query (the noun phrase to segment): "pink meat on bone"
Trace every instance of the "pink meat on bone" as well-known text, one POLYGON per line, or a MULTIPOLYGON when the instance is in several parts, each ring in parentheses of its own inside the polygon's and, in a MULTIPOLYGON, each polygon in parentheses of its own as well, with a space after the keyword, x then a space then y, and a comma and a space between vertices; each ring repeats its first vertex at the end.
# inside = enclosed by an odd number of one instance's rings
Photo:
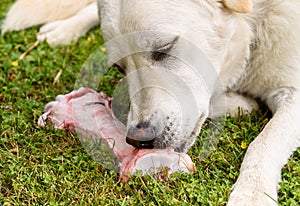
POLYGON ((38 119, 38 125, 44 128, 47 122, 57 129, 66 129, 73 133, 77 132, 84 139, 88 138, 91 142, 100 140, 106 144, 111 149, 118 160, 120 165, 120 180, 124 182, 128 181, 130 177, 126 174, 133 174, 140 171, 143 174, 154 174, 159 172, 161 168, 167 168, 168 174, 170 174, 178 171, 187 173, 194 171, 194 166, 192 160, 187 154, 175 152, 173 149, 137 149, 126 143, 126 127, 119 121, 114 116, 110 106, 111 98, 106 97, 106 95, 87 88, 80 88, 80 89, 72 92, 66 95, 58 95, 55 101, 48 103, 45 107, 45 113, 38 119))

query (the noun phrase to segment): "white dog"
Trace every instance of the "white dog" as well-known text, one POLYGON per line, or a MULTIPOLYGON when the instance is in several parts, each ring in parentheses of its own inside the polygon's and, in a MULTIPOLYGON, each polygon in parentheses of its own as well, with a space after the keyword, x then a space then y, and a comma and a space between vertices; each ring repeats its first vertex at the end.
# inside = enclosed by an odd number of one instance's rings
POLYGON ((18 0, 10 9, 1 27, 2 33, 3 34, 9 31, 15 31, 20 30, 37 25, 44 24, 40 29, 37 35, 39 41, 45 40, 52 46, 67 44, 78 39, 79 37, 84 35, 88 31, 95 26, 99 24, 99 20, 96 0, 79 0, 75 1, 71 0, 48 0, 44 1, 40 0, 18 0))
MULTIPOLYGON (((276 205, 277 192, 281 169, 295 149, 300 146, 300 132, 298 128, 300 121, 300 0, 133 0, 99 0, 103 36, 108 45, 108 52, 110 61, 126 69, 131 99, 130 113, 128 119, 128 133, 127 142, 139 148, 159 148, 172 147, 179 151, 187 151, 193 144, 203 122, 209 116, 217 116, 229 112, 234 113, 239 106, 249 111, 257 106, 253 98, 259 98, 267 104, 273 113, 273 117, 256 139, 250 144, 240 170, 240 175, 229 198, 228 205, 276 205), (205 78, 205 72, 211 73, 210 66, 198 63, 203 57, 201 51, 207 56, 214 68, 218 81, 210 74, 205 78)), ((70 37, 63 32, 68 42, 70 37)), ((76 0, 70 6, 82 1, 76 0)), ((74 23, 85 18, 79 17, 74 23)))
MULTIPOLYGON (((131 99, 131 106, 129 116, 127 142, 137 147, 153 147, 157 148, 172 147, 180 151, 187 151, 195 140, 195 133, 208 115, 215 116, 228 112, 233 112, 239 105, 249 111, 255 106, 254 98, 259 98, 267 104, 273 113, 273 117, 256 139, 250 144, 240 170, 240 175, 230 196, 228 205, 276 205, 278 183, 280 179, 281 169, 295 149, 300 146, 300 132, 298 128, 300 121, 300 3, 296 0, 204 0, 150 0, 146 1, 132 0, 99 0, 103 35, 106 42, 110 42, 117 38, 133 32, 142 31, 134 37, 121 38, 115 47, 113 42, 108 48, 108 53, 111 61, 126 69, 131 99), (205 78, 198 78, 197 70, 193 70, 185 60, 196 61, 197 55, 187 47, 186 41, 199 48, 206 54, 212 63, 224 89, 216 86, 211 94, 205 91, 205 78), (181 88, 179 79, 171 77, 170 73, 180 79, 190 91, 181 88), (171 94, 176 94, 181 101, 178 105, 171 94), (121 56, 128 48, 131 55, 121 56), (220 103, 225 97, 225 105, 222 109, 220 103), (186 99, 191 100, 191 104, 184 103, 186 99), (188 116, 181 113, 191 111, 188 116), (141 47, 146 52, 139 52, 141 47)), ((206 68, 200 68, 201 76, 206 68)), ((199 52, 199 59, 203 58, 199 52)), ((211 72, 207 67, 207 73, 211 72)))

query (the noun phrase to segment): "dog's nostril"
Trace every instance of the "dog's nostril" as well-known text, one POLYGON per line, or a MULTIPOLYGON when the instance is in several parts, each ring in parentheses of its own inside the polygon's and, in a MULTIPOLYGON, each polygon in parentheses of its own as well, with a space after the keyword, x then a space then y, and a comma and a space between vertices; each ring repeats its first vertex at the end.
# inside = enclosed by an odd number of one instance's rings
POLYGON ((135 126, 137 127, 135 128, 142 129, 148 129, 146 128, 150 127, 150 122, 148 121, 143 121, 145 122, 141 122, 135 126))

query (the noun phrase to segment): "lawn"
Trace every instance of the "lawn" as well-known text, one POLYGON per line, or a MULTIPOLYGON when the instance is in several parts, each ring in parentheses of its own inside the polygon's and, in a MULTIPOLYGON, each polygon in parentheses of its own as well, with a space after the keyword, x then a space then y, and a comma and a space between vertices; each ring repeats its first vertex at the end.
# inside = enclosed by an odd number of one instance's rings
MULTIPOLYGON (((168 181, 157 181, 149 176, 136 176, 128 183, 123 185, 118 183, 118 173, 104 168, 90 157, 80 143, 77 137, 66 131, 56 130, 50 127, 43 129, 37 128, 37 119, 42 114, 44 106, 47 102, 54 100, 55 96, 62 93, 67 93, 73 90, 78 75, 87 58, 103 44, 100 30, 96 28, 78 41, 67 46, 62 46, 55 48, 50 48, 46 43, 42 43, 25 56, 23 60, 16 62, 22 53, 34 44, 38 26, 24 31, 8 33, 4 37, 0 37, 0 125, 0 205, 193 205, 226 205, 230 190, 239 173, 239 168, 248 145, 265 125, 269 118, 269 114, 264 111, 253 112, 250 116, 240 114, 236 117, 231 117, 215 122, 207 122, 196 143, 189 153, 197 168, 194 174, 173 174, 168 181), (206 155, 204 141, 210 139, 217 144, 213 147, 208 147, 213 150, 206 155), (53 82, 59 70, 63 70, 59 79, 54 85, 53 82)), ((279 201, 279 205, 298 205, 300 201, 300 149, 298 149, 283 170, 279 201)), ((114 87, 121 76, 117 71, 113 70, 107 73, 100 84, 101 90, 111 95, 114 87)), ((0 20, 4 19, 5 13, 13 1, 9 0, 2 0, 0 4, 0 20)))

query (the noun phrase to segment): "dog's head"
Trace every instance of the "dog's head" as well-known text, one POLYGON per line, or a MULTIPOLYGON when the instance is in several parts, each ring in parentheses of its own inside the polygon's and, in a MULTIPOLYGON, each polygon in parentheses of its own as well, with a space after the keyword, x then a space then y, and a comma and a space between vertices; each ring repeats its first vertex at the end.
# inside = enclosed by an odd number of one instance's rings
POLYGON ((131 102, 128 120, 128 126, 127 142, 139 148, 162 148, 171 147, 178 151, 186 151, 190 148, 199 132, 202 125, 209 113, 210 101, 218 76, 228 56, 230 43, 235 36, 236 20, 229 18, 232 14, 227 8, 231 6, 228 1, 222 2, 215 0, 200 1, 196 0, 119 0, 111 1, 99 0, 100 13, 103 36, 106 42, 112 42, 107 49, 111 63, 115 63, 126 70, 131 102))

